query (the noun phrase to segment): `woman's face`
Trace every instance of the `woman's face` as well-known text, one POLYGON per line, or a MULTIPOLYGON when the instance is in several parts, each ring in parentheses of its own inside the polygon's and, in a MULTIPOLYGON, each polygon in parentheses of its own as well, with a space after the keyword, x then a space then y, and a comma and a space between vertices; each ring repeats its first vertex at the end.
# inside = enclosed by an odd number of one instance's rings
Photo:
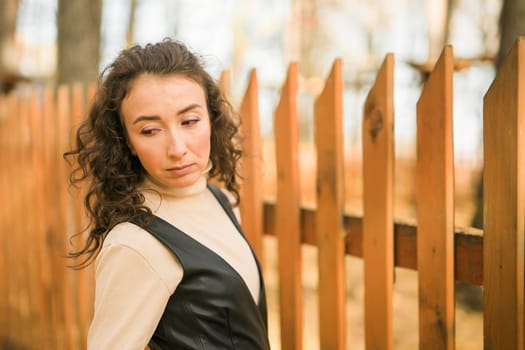
POLYGON ((166 188, 179 188, 193 184, 201 177, 208 164, 210 153, 210 137, 211 133, 210 120, 204 89, 196 82, 181 75, 174 75, 162 76, 147 74, 143 74, 133 81, 129 90, 121 105, 121 112, 126 131, 128 136, 129 146, 133 154, 137 156, 150 178, 159 185, 166 188))

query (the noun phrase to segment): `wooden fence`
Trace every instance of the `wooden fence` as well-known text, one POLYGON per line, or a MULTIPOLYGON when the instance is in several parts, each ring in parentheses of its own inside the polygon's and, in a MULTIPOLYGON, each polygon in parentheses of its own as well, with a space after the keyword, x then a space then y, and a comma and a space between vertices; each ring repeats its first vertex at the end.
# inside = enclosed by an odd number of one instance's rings
MULTIPOLYGON (((345 349, 345 254, 361 257, 364 262, 365 345, 367 349, 393 349, 392 295, 395 266, 417 270, 419 295, 419 349, 454 349, 454 280, 484 287, 484 349, 525 349, 524 325, 525 147, 525 39, 519 39, 503 64, 484 98, 484 232, 472 229, 458 230, 454 225, 453 146, 452 142, 453 72, 454 59, 451 47, 446 47, 424 87, 417 105, 417 226, 393 221, 394 110, 393 99, 394 56, 387 55, 363 107, 363 217, 350 216, 344 210, 344 182, 343 163, 342 118, 342 60, 336 60, 314 107, 317 160, 317 204, 315 209, 301 207, 298 158, 297 64, 291 63, 275 113, 277 191, 276 202, 263 201, 261 145, 259 131, 257 76, 254 70, 240 108, 248 156, 243 163, 244 178, 242 214, 246 231, 258 254, 262 256, 262 233, 277 236, 279 266, 281 347, 285 349, 302 349, 301 244, 315 245, 318 249, 320 349, 325 350, 345 349)), ((70 234, 83 226, 80 192, 68 188, 65 180, 68 169, 60 155, 70 144, 70 130, 78 124, 94 89, 70 86, 24 89, 0 98, 0 277, 0 347, 8 349, 82 349, 92 311, 93 295, 93 267, 78 271, 65 268, 67 261, 63 257, 70 234)))

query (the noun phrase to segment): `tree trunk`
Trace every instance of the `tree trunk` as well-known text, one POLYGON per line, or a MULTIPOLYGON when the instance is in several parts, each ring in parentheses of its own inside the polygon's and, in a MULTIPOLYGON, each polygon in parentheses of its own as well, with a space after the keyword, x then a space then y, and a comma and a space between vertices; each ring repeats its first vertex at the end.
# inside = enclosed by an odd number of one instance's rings
POLYGON ((100 30, 102 6, 102 0, 58 0, 58 33, 57 80, 59 84, 63 83, 80 82, 89 82, 95 80, 98 74, 98 67, 100 55, 100 30))
POLYGON ((0 92, 4 92, 15 82, 10 80, 14 77, 12 69, 10 69, 11 64, 7 61, 10 54, 10 50, 12 50, 16 27, 16 23, 19 1, 17 0, 0 0, 0 92))
POLYGON ((127 30, 126 37, 126 47, 131 47, 134 41, 133 40, 133 36, 135 25, 136 5, 137 0, 130 0, 130 5, 129 3, 130 8, 130 12, 127 30))
POLYGON ((300 75, 308 79, 319 74, 318 69, 318 65, 312 58, 311 52, 318 40, 318 35, 319 27, 317 11, 320 0, 291 0, 292 18, 289 30, 290 40, 287 46, 287 50, 289 50, 292 59, 301 62, 299 69, 300 75))
POLYGON ((519 35, 525 35, 525 1, 521 0, 503 0, 503 1, 499 24, 500 28, 500 46, 497 59, 496 67, 499 67, 508 52, 515 42, 519 35))

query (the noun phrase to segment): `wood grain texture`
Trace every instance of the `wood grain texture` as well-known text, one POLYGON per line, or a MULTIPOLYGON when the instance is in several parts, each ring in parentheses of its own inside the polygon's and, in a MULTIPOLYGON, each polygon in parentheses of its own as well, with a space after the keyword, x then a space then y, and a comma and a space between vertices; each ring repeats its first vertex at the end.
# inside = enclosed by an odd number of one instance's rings
POLYGON ((278 239, 279 282, 280 302, 281 341, 281 349, 302 350, 302 305, 301 252, 300 211, 300 192, 298 154, 299 132, 297 108, 298 71, 296 63, 291 63, 288 69, 287 78, 283 86, 280 99, 275 111, 274 117, 277 182, 276 232, 278 239))
MULTIPOLYGON (((56 88, 48 86, 44 89, 43 96, 44 145, 43 151, 44 165, 44 180, 47 185, 43 190, 44 204, 44 208, 57 208, 56 168, 57 164, 58 153, 56 136, 58 132, 57 128, 56 105, 56 88)), ((44 233, 45 244, 43 250, 49 263, 44 269, 44 280, 46 299, 50 303, 51 311, 51 327, 53 331, 52 341, 53 349, 63 349, 63 329, 60 322, 60 296, 56 293, 61 291, 62 287, 56 285, 57 281, 55 264, 59 261, 54 243, 57 229, 59 222, 59 215, 46 215, 44 223, 45 228, 44 233)))
POLYGON ((45 103, 45 93, 46 89, 34 89, 31 102, 31 135, 33 147, 33 153, 32 164, 35 187, 33 192, 32 210, 32 214, 34 225, 33 236, 34 244, 36 249, 35 256, 38 268, 38 277, 37 275, 39 307, 38 305, 39 316, 38 321, 41 327, 41 333, 40 342, 42 348, 49 349, 53 348, 53 332, 51 315, 52 313, 50 295, 51 290, 50 271, 50 262, 48 252, 46 245, 45 226, 46 219, 45 218, 46 213, 44 193, 43 189, 47 186, 46 180, 45 153, 45 140, 46 128, 50 127, 45 125, 42 105, 45 103))
POLYGON ((242 144, 244 154, 242 159, 241 172, 242 177, 240 210, 242 226, 245 233, 261 263, 263 263, 263 250, 262 239, 263 235, 262 226, 263 185, 262 172, 262 155, 259 114, 258 97, 258 88, 257 73, 254 68, 251 72, 248 85, 240 107, 242 144))
MULTIPOLYGON (((4 277, 5 283, 0 283, 0 314, 5 316, 0 318, 0 339, 8 339, 8 311, 9 309, 7 304, 9 288, 7 282, 8 265, 7 254, 7 243, 3 235, 0 238, 0 275, 4 277)), ((4 150, 0 154, 0 164, 9 164, 8 133, 8 118, 6 96, 0 93, 0 150, 4 150)), ((0 167, 0 193, 2 193, 4 203, 0 212, 0 227, 4 229, 8 227, 8 222, 9 218, 8 213, 10 205, 9 188, 9 178, 8 167, 0 167)))
MULTIPOLYGON (((456 227, 454 237, 455 265, 455 279, 458 281, 479 286, 483 285, 483 231, 478 229, 456 227)), ((417 270, 417 227, 414 222, 406 222, 396 221, 394 225, 394 265, 398 267, 417 270)), ((362 217, 344 214, 345 238, 345 253, 352 256, 362 258, 363 254, 362 245, 362 217)), ((315 226, 317 214, 314 208, 306 207, 301 207, 300 215, 301 225, 301 240, 303 244, 315 245, 317 241, 317 235, 315 226)), ((275 235, 275 218, 276 206, 274 202, 266 201, 264 205, 264 232, 269 235, 275 235)))
POLYGON ((447 46, 443 51, 424 87, 417 105, 417 156, 416 189, 418 234, 417 239, 417 250, 419 293, 419 349, 454 349, 454 222, 454 171, 452 121, 453 71, 453 55, 451 46, 447 46))
POLYGON ((393 93, 394 56, 390 53, 385 59, 378 73, 374 84, 370 90, 364 105, 362 132, 363 156, 363 198, 362 241, 364 264, 364 277, 365 339, 366 349, 393 349, 393 292, 394 270, 393 207, 394 144, 394 116, 393 93))
MULTIPOLYGON (((76 286, 75 301, 78 312, 76 322, 80 348, 85 348, 89 326, 93 315, 94 295, 95 291, 94 270, 94 264, 91 264, 83 269, 73 271, 76 282, 76 286)), ((68 233, 70 243, 69 250, 80 250, 87 238, 89 232, 85 231, 87 223, 84 210, 85 187, 85 183, 76 187, 70 187, 69 192, 71 199, 71 210, 73 218, 73 231, 68 233)), ((72 85, 70 141, 71 147, 74 147, 76 136, 76 132, 87 114, 87 105, 94 91, 83 84, 77 83, 72 85)), ((70 260, 69 264, 78 263, 82 260, 78 259, 77 261, 70 260)), ((72 164, 75 168, 78 164, 72 164)), ((72 170, 71 166, 68 171, 72 170)))
POLYGON ((70 196, 68 190, 67 180, 69 167, 62 159, 62 154, 70 148, 71 108, 71 86, 65 84, 58 87, 57 94, 57 118, 56 122, 57 132, 56 136, 57 140, 56 149, 56 170, 55 174, 57 187, 56 198, 58 206, 58 224, 53 238, 54 270, 53 274, 56 281, 60 286, 59 301, 60 308, 59 315, 59 323, 63 333, 62 345, 68 349, 77 349, 79 342, 79 335, 76 327, 77 311, 74 299, 76 290, 73 272, 66 268, 67 262, 64 257, 68 250, 67 244, 68 240, 70 223, 70 196))
POLYGON ((222 92, 226 98, 230 98, 231 86, 230 87, 231 83, 230 71, 226 69, 221 72, 221 74, 219 80, 219 86, 222 92))
POLYGON ((484 267, 484 343, 485 349, 524 349, 524 296, 525 174, 525 39, 521 37, 506 57, 484 99, 484 267))
POLYGON ((343 209, 344 205, 343 150, 342 133, 342 60, 337 59, 334 63, 330 74, 321 93, 316 100, 314 108, 315 130, 315 140, 317 148, 317 212, 316 223, 319 272, 319 308, 320 342, 321 349, 332 350, 341 350, 345 348, 345 291, 344 246, 343 209))

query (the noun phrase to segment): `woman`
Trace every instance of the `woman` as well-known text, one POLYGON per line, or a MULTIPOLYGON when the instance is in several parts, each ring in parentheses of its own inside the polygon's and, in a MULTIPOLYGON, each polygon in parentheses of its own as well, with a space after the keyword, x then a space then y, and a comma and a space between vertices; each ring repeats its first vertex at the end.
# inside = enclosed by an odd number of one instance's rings
POLYGON ((232 118, 232 109, 197 57, 181 43, 167 40, 160 43, 133 47, 122 52, 102 74, 97 92, 87 119, 78 129, 76 149, 66 153, 66 157, 74 157, 79 164, 70 177, 73 184, 90 179, 85 204, 91 224, 88 237, 83 249, 70 255, 75 258, 85 257, 84 265, 96 260, 96 288, 94 316, 88 333, 88 349, 143 349, 147 344, 153 349, 269 349, 264 284, 257 260, 249 246, 231 209, 239 200, 237 164, 242 152, 236 147, 237 128, 232 118), (206 181, 212 177, 223 183, 228 196, 206 181))

